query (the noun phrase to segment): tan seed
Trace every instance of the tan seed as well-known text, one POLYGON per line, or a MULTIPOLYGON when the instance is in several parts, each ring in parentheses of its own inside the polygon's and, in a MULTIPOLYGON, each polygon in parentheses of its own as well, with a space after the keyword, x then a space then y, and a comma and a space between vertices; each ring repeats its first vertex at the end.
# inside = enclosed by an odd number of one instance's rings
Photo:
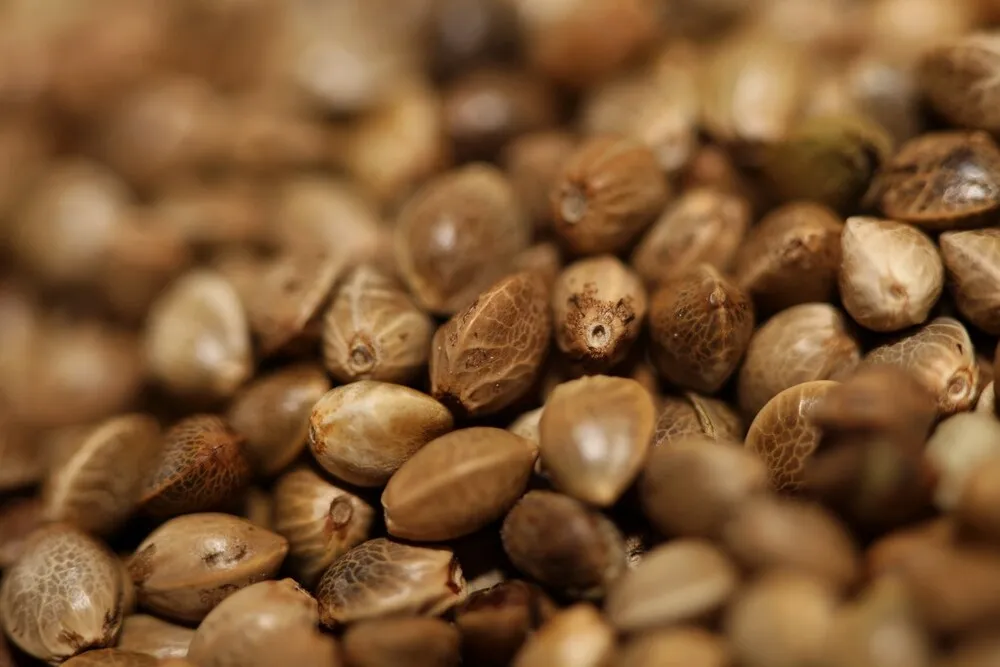
POLYGON ((665 396, 655 428, 652 446, 657 448, 692 435, 701 435, 712 439, 742 441, 746 431, 745 424, 738 414, 726 403, 720 400, 699 395, 692 392, 685 392, 679 396, 665 396))
POLYGON ((732 663, 731 652, 724 639, 696 626, 680 626, 675 628, 644 633, 628 641, 616 653, 615 664, 619 667, 727 667, 732 663))
POLYGON ((612 657, 615 641, 614 631, 592 605, 582 603, 562 610, 556 614, 526 641, 512 663, 513 667, 601 667, 612 657))
POLYGON ((516 419, 508 426, 507 430, 514 434, 526 439, 538 446, 540 442, 540 422, 544 406, 525 413, 516 419))
POLYGON ((945 232, 938 238, 955 302, 960 312, 970 323, 992 335, 1000 334, 1000 245, 1000 230, 991 229, 945 232))
POLYGON ((159 619, 153 616, 142 614, 133 614, 124 619, 121 635, 117 645, 120 650, 139 653, 162 659, 175 657, 182 658, 187 655, 189 646, 195 630, 159 619))
POLYGON ((935 473, 937 480, 933 502, 943 511, 953 511, 960 501, 961 495, 973 473, 992 459, 1000 457, 1000 424, 994 416, 980 413, 960 413, 946 419, 939 423, 926 444, 925 456, 935 473))
POLYGON ((145 654, 117 649, 100 649, 86 652, 63 663, 69 667, 158 667, 162 664, 157 658, 145 654))
POLYGON ((962 524, 971 528, 974 533, 985 536, 992 540, 1000 539, 1000 476, 1000 455, 994 455, 972 471, 965 482, 955 510, 958 518, 962 524))
POLYGON ((461 661, 459 633, 452 625, 438 619, 412 618, 369 620, 353 624, 345 633, 343 639, 343 653, 346 663, 351 667, 457 667, 461 661))
POLYGON ((1000 94, 995 78, 1000 67, 1000 42, 994 32, 968 34, 940 45, 924 54, 920 62, 919 73, 921 88, 935 110, 956 126, 995 132, 1000 130, 1000 117, 994 105, 1000 94))

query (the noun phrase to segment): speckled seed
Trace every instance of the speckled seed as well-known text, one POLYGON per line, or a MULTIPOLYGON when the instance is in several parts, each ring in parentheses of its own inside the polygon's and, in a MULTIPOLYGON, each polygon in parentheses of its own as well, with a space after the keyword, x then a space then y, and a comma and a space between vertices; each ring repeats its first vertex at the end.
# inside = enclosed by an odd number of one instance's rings
POLYGON ((561 610, 556 614, 527 640, 512 662, 513 667, 602 667, 613 653, 615 641, 614 630, 592 605, 583 603, 561 610))
POLYGON ((242 588, 274 576, 288 552, 288 542, 279 535, 259 528, 244 519, 217 513, 198 513, 176 517, 156 528, 140 545, 128 563, 128 570, 136 586, 140 604, 154 613, 183 622, 198 622, 223 600, 242 588))
POLYGON ((755 416, 770 399, 782 391, 801 383, 818 380, 840 379, 851 373, 861 360, 861 349, 841 311, 832 305, 815 303, 797 305, 780 312, 763 324, 751 338, 744 361, 739 373, 738 392, 740 407, 746 415, 755 416))
POLYGON ((652 298, 649 315, 652 359, 662 376, 671 383, 710 395, 718 390, 734 372, 746 349, 753 331, 754 315, 752 304, 746 293, 708 264, 702 264, 678 280, 663 285, 652 298))
POLYGON ((429 441, 451 430, 454 418, 442 404, 425 394, 400 385, 365 380, 334 388, 315 403, 310 420, 309 446, 317 462, 329 472, 350 483, 362 486, 379 486, 385 484, 395 471, 429 441))
POLYGON ((679 626, 679 627, 643 633, 629 640, 617 651, 614 664, 618 667, 662 667, 666 666, 705 667, 727 667, 732 664, 731 651, 724 639, 706 630, 696 626, 679 626))
POLYGON ((345 632, 342 643, 344 659, 349 667, 458 667, 461 661, 459 632, 451 625, 438 619, 417 617, 413 618, 379 619, 363 621, 353 625, 345 632))
POLYGON ((589 376, 559 385, 548 398, 540 422, 540 455, 544 469, 558 489, 582 501, 602 507, 613 505, 637 476, 646 457, 654 427, 655 410, 651 395, 638 383, 630 379, 602 376, 589 376))
POLYGON ((516 653, 530 635, 556 613, 558 608, 539 586, 518 580, 508 580, 483 590, 472 593, 466 601, 455 609, 455 623, 461 635, 463 656, 467 663, 487 667, 507 667, 516 653))
POLYGON ((847 220, 842 237, 842 262, 839 275, 840 294, 845 308, 857 323, 871 330, 882 332, 896 331, 924 322, 941 294, 944 278, 944 267, 936 246, 928 236, 912 225, 869 217, 852 217, 847 220))
POLYGON ((956 305, 963 316, 975 326, 993 335, 1000 334, 1000 229, 981 229, 977 230, 946 232, 940 236, 939 241, 952 292, 956 305))
POLYGON ((575 597, 601 597, 608 586, 626 570, 626 556, 622 535, 610 519, 571 497, 548 491, 537 490, 527 493, 509 513, 504 521, 501 533, 504 550, 514 565, 532 578, 543 584, 575 597))
POLYGON ((312 587, 332 562, 352 548, 369 539, 375 515, 374 508, 357 496, 334 485, 307 468, 298 468, 287 472, 278 479, 273 489, 274 505, 274 531, 286 538, 290 544, 287 566, 292 574, 306 586, 312 587))
POLYGON ((537 448, 534 443, 499 428, 474 427, 451 432, 430 442, 404 463, 389 481, 382 495, 386 527, 390 534, 400 538, 422 541, 438 541, 454 539, 472 533, 504 515, 524 492, 537 456, 537 448))
POLYGON ((69 667, 160 667, 161 663, 157 658, 145 654, 117 649, 101 649, 93 651, 89 651, 69 660, 63 664, 69 667))
POLYGON ((417 301, 423 308, 437 314, 452 314, 466 307, 483 291, 504 274, 515 255, 530 244, 530 227, 511 186, 504 175, 494 167, 477 163, 443 174, 427 184, 406 203, 399 216, 395 231, 395 255, 400 273, 417 301))
POLYGON ((411 381, 427 363, 434 327, 432 319, 415 304, 396 280, 375 266, 366 263, 351 270, 336 288, 324 317, 323 334, 323 356, 326 367, 334 377, 345 383, 365 379, 405 384, 411 381))
POLYGON ((963 36, 924 53, 920 63, 919 74, 921 88, 935 110, 956 126, 985 130, 991 132, 1000 132, 1000 114, 997 109, 997 102, 1000 98, 1000 90, 997 86, 997 75, 1000 71, 1000 40, 995 33, 984 32, 963 36))
POLYGON ((293 462, 305 447, 312 407, 330 388, 330 382, 320 368, 312 365, 294 365, 261 377, 238 393, 230 405, 227 416, 234 430, 245 437, 244 451, 252 467, 258 474, 267 476, 277 474, 293 462))
POLYGON ((216 606, 199 625, 190 643, 188 658, 202 667, 249 667, 263 664, 259 659, 262 649, 285 638, 284 633, 293 626, 315 627, 318 622, 318 607, 315 599, 291 578, 278 581, 265 581, 248 586, 231 595, 216 606))
POLYGON ((777 394, 760 410, 750 427, 745 442, 746 448, 761 458, 767 467, 772 488, 780 492, 795 492, 801 488, 806 462, 818 446, 821 434, 818 428, 813 425, 810 415, 818 402, 839 383, 833 381, 819 380, 804 383, 791 387, 777 394))
POLYGON ((551 192, 551 200, 556 232, 572 252, 579 254, 615 253, 627 247, 660 213, 669 196, 669 188, 652 151, 635 140, 610 135, 588 138, 568 157, 551 192))
POLYGON ((178 422, 165 433, 162 453, 153 474, 146 481, 141 498, 141 509, 152 516, 166 517, 217 508, 242 490, 250 482, 251 470, 243 450, 243 438, 234 431, 224 419, 211 415, 193 415, 178 422))
POLYGON ((254 372, 248 320, 239 296, 229 282, 217 274, 202 270, 187 274, 172 284, 151 307, 147 320, 146 343, 146 359, 151 374, 172 393, 211 398, 230 397, 254 372))
POLYGON ((27 498, 12 498, 5 500, 0 508, 0 570, 7 569, 19 559, 25 548, 32 533, 44 523, 43 512, 43 504, 41 498, 36 496, 27 498))
POLYGON ((980 413, 959 413, 939 423, 927 443, 924 455, 937 475, 937 482, 934 494, 934 504, 943 511, 953 511, 958 504, 964 489, 974 471, 991 459, 1000 457, 1000 423, 994 416, 980 413))
POLYGON ((10 640, 28 654, 42 661, 56 663, 89 649, 110 646, 117 640, 123 618, 123 590, 118 561, 104 546, 77 529, 64 524, 53 524, 34 533, 29 540, 21 557, 5 574, 0 591, 0 623, 10 640))
POLYGON ((841 245, 842 221, 833 211, 819 204, 808 202, 793 202, 775 209, 751 229, 746 241, 739 250, 734 266, 735 282, 752 296, 756 304, 764 311, 776 311, 801 303, 829 301, 836 291, 837 272, 841 262, 841 245))
POLYGON ((723 553, 709 542, 697 539, 679 539, 660 546, 647 553, 639 565, 620 578, 610 591, 605 602, 605 613, 610 622, 621 632, 634 632, 659 628, 703 619, 724 605, 738 587, 738 573, 735 567, 723 553))
POLYGON ((660 413, 655 428, 652 444, 654 449, 691 435, 701 435, 712 439, 742 441, 747 430, 740 416, 721 400, 702 396, 691 392, 685 392, 679 396, 664 396, 660 413))
POLYGON ((913 333, 874 349, 865 358, 865 363, 886 363, 900 367, 914 375, 923 387, 936 397, 939 414, 946 415, 966 410, 975 402, 978 379, 978 370, 973 345, 965 328, 958 320, 940 316, 913 333))
POLYGON ((727 521, 747 498, 766 490, 768 486, 766 469, 757 457, 743 448, 739 443, 711 439, 701 435, 692 435, 674 441, 651 451, 639 482, 639 495, 645 515, 656 529, 667 536, 678 536, 716 538, 727 521))
POLYGON ((632 255, 631 264, 648 285, 658 285, 678 278, 701 263, 709 263, 721 272, 729 271, 750 224, 751 211, 748 202, 742 197, 719 190, 708 188, 697 188, 685 192, 667 209, 645 235, 632 255))
POLYGON ((112 532, 136 509, 144 483, 157 464, 163 442, 157 422, 149 415, 133 414, 109 419, 93 429, 69 457, 55 462, 43 489, 44 515, 47 521, 62 521, 73 524, 90 533, 105 534, 112 532))
POLYGON ((466 583, 460 566, 452 551, 444 548, 429 548, 412 546, 377 537, 354 548, 334 562, 321 579, 315 592, 320 605, 321 623, 328 627, 387 616, 410 615, 435 616, 462 602, 466 596, 466 583))
POLYGON ((558 348, 574 361, 582 361, 587 368, 595 370, 606 369, 621 361, 628 353, 638 336, 646 314, 647 302, 646 292, 639 277, 618 259, 609 254, 578 260, 564 269, 555 284, 552 295, 552 304, 555 339, 558 348))
POLYGON ((117 645, 120 650, 144 654, 159 658, 182 658, 187 655, 189 646, 195 630, 159 619, 153 616, 142 614, 133 614, 124 619, 121 635, 117 645))
POLYGON ((440 327, 434 336, 430 361, 431 393, 456 413, 471 416, 482 416, 494 413, 508 406, 525 394, 537 378, 548 349, 552 326, 548 289, 536 274, 521 272, 503 279, 478 296, 473 304, 440 327))

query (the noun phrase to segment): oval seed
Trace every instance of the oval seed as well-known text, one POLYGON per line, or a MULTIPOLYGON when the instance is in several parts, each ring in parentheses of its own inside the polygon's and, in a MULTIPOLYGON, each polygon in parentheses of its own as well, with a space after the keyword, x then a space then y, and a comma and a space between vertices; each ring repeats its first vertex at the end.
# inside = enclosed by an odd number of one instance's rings
POLYGON ((461 661, 459 634, 453 626, 439 619, 413 618, 379 619, 362 621, 350 626, 343 636, 343 654, 347 664, 353 667, 458 667, 461 661))
POLYGON ((526 641, 512 663, 513 667, 602 667, 612 655, 615 642, 614 630, 592 605, 582 603, 559 611, 526 641))
POLYGON ((1000 229, 981 229, 977 230, 945 232, 938 238, 956 306, 961 314, 975 326, 992 335, 1000 334, 1000 229))
POLYGON ((183 658, 187 655, 189 646, 194 633, 192 629, 164 621, 153 616, 142 614, 133 614, 124 619, 121 635, 117 645, 120 650, 148 655, 157 658, 183 658))
POLYGON ((746 429, 741 417, 723 401, 698 395, 692 392, 685 392, 680 396, 665 396, 656 425, 652 443, 652 448, 658 448, 691 435, 700 435, 715 440, 728 440, 741 441, 745 435, 746 429))

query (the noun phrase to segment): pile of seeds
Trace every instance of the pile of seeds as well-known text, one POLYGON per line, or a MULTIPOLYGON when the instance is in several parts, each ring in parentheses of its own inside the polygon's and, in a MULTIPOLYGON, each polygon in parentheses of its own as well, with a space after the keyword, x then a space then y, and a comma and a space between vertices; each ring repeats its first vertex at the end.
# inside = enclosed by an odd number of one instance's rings
POLYGON ((993 381, 1000 359, 1000 147, 1000 0, 1 0, 0 21, 0 666, 245 667, 989 667, 1000 665, 1000 425, 993 381))

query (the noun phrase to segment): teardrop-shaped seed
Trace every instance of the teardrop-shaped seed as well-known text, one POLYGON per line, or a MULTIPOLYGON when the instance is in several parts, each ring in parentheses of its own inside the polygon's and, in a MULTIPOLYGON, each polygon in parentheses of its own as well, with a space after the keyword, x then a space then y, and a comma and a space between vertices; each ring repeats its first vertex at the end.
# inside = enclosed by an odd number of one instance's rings
POLYGON ((393 536, 417 541, 439 541, 453 539, 472 533, 504 515, 525 491, 537 454, 537 447, 531 442, 502 429, 475 427, 455 431, 433 440, 413 455, 390 479, 382 496, 387 531, 393 536))
POLYGON ((458 667, 461 661, 459 634, 453 626, 439 619, 415 617, 366 620, 353 625, 345 632, 343 639, 343 653, 347 664, 354 667, 458 667))
POLYGON ((615 631, 591 604, 581 603, 562 610, 556 614, 527 640, 512 662, 513 667, 601 667, 611 658, 615 643, 615 631))
POLYGON ((63 663, 67 667, 161 667, 161 662, 155 657, 140 653, 121 650, 122 649, 102 649, 86 652, 63 663))
POLYGON ((693 392, 685 392, 679 396, 667 396, 663 399, 652 442, 652 447, 657 448, 692 435, 700 435, 712 439, 742 441, 747 428, 740 416, 724 401, 699 395, 693 392))
POLYGON ((57 663, 89 649, 110 646, 117 640, 124 614, 122 580, 117 559, 105 546, 73 527, 63 524, 53 524, 38 531, 30 538, 20 559, 5 574, 0 591, 0 623, 10 640, 28 654, 42 661, 57 663))
POLYGON ((948 232, 941 234, 939 241, 956 305, 963 316, 975 326, 992 335, 1000 334, 1000 229, 980 229, 976 230, 948 232))
POLYGON ((133 614, 125 618, 118 646, 119 650, 145 654, 158 658, 182 658, 186 656, 195 630, 171 623, 146 614, 133 614))
POLYGON ((558 489, 580 500, 602 507, 613 505, 637 476, 645 460, 654 428, 655 408, 649 393, 637 382, 629 379, 603 376, 590 376, 558 385, 548 399, 540 423, 542 465, 558 489))
POLYGON ((384 485, 401 466, 430 441, 450 431, 453 425, 453 418, 445 406, 424 393, 399 385, 367 380, 363 380, 332 389, 315 403, 310 420, 309 445, 314 458, 325 470, 350 483, 367 487, 384 485))
POLYGON ((289 543, 280 535, 258 528, 244 519, 220 513, 199 513, 176 517, 159 526, 142 542, 129 562, 128 569, 136 586, 140 604, 155 613, 183 622, 199 622, 219 603, 235 592, 251 584, 274 577, 287 553, 289 543))
POLYGON ((320 605, 321 622, 327 627, 391 615, 439 615, 466 598, 466 583, 457 559, 449 549, 410 546, 383 538, 375 538, 356 547, 337 560, 324 574, 315 591, 320 605))

